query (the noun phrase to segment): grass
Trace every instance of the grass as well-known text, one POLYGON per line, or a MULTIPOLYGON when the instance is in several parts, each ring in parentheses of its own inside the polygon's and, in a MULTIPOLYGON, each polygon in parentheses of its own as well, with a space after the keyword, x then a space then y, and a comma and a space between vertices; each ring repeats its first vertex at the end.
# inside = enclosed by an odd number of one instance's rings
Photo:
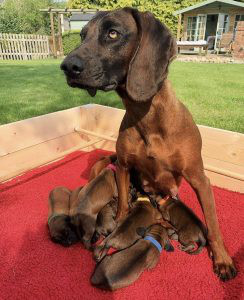
MULTIPOLYGON (((99 91, 94 99, 85 92, 78 89, 73 89, 67 86, 64 76, 59 68, 61 60, 43 60, 39 61, 27 61, 16 62, 4 61, 0 62, 0 124, 3 124, 81 105, 89 103, 96 103, 121 108, 123 108, 122 102, 114 92, 105 93, 99 91)), ((243 78, 244 70, 244 65, 230 64, 207 64, 176 62, 171 65, 170 72, 170 78, 177 95, 188 108, 191 112, 196 122, 200 124, 244 133, 244 82, 243 78)))

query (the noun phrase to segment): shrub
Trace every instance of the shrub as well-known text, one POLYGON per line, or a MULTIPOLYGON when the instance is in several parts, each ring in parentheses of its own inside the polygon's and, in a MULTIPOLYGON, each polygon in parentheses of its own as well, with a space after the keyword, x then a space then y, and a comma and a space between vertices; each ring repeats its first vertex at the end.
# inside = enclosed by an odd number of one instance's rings
POLYGON ((64 55, 66 55, 69 53, 81 44, 80 30, 69 30, 71 31, 64 32, 62 36, 63 43, 63 47, 64 55))

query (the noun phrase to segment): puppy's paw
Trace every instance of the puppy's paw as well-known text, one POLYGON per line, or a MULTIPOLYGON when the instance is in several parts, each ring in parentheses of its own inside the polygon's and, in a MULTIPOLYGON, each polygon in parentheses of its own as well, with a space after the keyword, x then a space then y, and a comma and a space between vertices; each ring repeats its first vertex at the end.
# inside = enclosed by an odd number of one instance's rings
POLYGON ((96 247, 95 248, 93 252, 93 257, 96 262, 100 262, 107 253, 109 249, 108 249, 103 246, 99 245, 96 247))

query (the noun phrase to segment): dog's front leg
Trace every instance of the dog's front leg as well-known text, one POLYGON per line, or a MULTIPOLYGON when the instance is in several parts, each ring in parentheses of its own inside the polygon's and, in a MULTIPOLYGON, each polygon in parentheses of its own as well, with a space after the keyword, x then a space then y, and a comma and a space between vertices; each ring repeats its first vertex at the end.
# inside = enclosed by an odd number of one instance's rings
POLYGON ((203 170, 203 165, 198 168, 194 167, 184 172, 184 178, 188 181, 195 191, 203 211, 206 223, 208 230, 208 239, 212 252, 213 256, 214 270, 218 277, 224 281, 228 280, 235 277, 237 273, 235 266, 224 245, 221 234, 217 218, 215 206, 215 202, 209 179, 208 179, 203 170))
POLYGON ((116 220, 117 221, 121 219, 125 216, 127 215, 129 209, 128 204, 129 185, 130 181, 130 175, 129 170, 125 167, 118 163, 116 167, 116 177, 118 192, 118 207, 117 211, 116 220))

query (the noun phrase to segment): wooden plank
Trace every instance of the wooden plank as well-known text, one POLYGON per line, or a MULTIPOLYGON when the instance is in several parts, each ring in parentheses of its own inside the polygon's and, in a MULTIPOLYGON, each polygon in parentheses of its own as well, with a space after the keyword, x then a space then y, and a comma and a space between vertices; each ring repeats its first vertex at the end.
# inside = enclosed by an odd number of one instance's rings
POLYGON ((82 136, 77 133, 70 133, 65 136, 59 137, 50 141, 46 141, 37 145, 27 148, 21 150, 0 158, 0 163, 1 167, 0 172, 0 182, 3 182, 9 179, 24 173, 25 172, 41 166, 48 163, 61 159, 67 155, 76 151, 80 150, 85 151, 91 147, 97 144, 96 148, 101 147, 100 144, 105 146, 106 142, 101 138, 82 136))
POLYGON ((47 141, 37 145, 27 148, 21 150, 0 158, 0 182, 2 182, 19 175, 27 171, 40 166, 61 158, 68 154, 93 144, 99 140, 97 138, 93 138, 87 141, 87 140, 82 139, 78 133, 71 133, 65 136, 59 137, 50 141, 47 141))
POLYGON ((221 160, 232 163, 238 165, 244 165, 244 135, 240 133, 233 132, 220 129, 213 128, 205 126, 198 126, 202 137, 203 142, 202 153, 204 156, 221 160))
POLYGON ((103 134, 112 132, 114 133, 118 133, 121 122, 125 112, 124 110, 110 107, 108 107, 96 104, 89 104, 91 105, 87 105, 81 106, 81 116, 82 116, 80 124, 80 128, 86 129, 94 132, 103 134))
POLYGON ((80 108, 79 107, 53 113, 33 118, 4 125, 0 126, 0 134, 1 138, 0 149, 0 156, 3 156, 25 148, 30 147, 39 143, 59 137, 67 134, 73 132, 75 127, 79 126, 80 120, 80 108))
POLYGON ((227 189, 233 191, 241 193, 244 193, 244 182, 241 180, 236 179, 229 177, 213 172, 206 170, 205 171, 205 172, 209 179, 210 179, 211 185, 227 189))
POLYGON ((12 34, 12 47, 14 54, 14 60, 18 60, 18 58, 16 46, 16 42, 14 34, 12 34))
POLYGON ((8 59, 11 59, 10 48, 8 36, 7 34, 4 34, 4 38, 6 43, 6 51, 8 59))
POLYGON ((54 58, 57 58, 57 54, 56 41, 55 36, 54 21, 54 13, 50 12, 50 18, 51 30, 51 34, 53 41, 53 54, 54 58))
POLYGON ((204 168, 209 171, 227 176, 228 177, 234 178, 240 180, 242 180, 244 184, 244 165, 238 165, 223 161, 219 159, 211 158, 207 157, 203 155, 203 158, 204 168))
POLYGON ((107 135, 96 133, 89 130, 87 130, 80 128, 75 128, 75 132, 80 133, 81 133, 97 137, 102 138, 102 139, 114 142, 118 141, 116 140, 118 139, 107 135))
POLYGON ((59 47, 59 51, 60 51, 59 55, 62 56, 63 56, 63 49, 62 36, 61 21, 61 15, 59 14, 57 14, 58 18, 58 33, 59 47))
POLYGON ((46 58, 47 57, 49 57, 50 50, 49 49, 49 40, 47 36, 45 38, 45 47, 46 51, 45 51, 47 54, 46 58))
POLYGON ((9 52, 11 56, 11 60, 12 58, 14 61, 14 56, 12 48, 12 45, 11 34, 9 34, 8 33, 7 38, 9 45, 9 52))
POLYGON ((35 49, 35 37, 36 36, 32 35, 29 40, 28 42, 29 46, 29 50, 31 54, 32 59, 35 59, 36 58, 35 49))
POLYGON ((4 59, 4 55, 3 52, 4 54, 3 49, 3 42, 2 33, 0 33, 0 59, 4 59))
POLYGON ((178 18, 177 33, 177 41, 179 41, 181 37, 181 23, 182 15, 180 14, 179 13, 178 18))
POLYGON ((39 44, 40 54, 40 58, 43 59, 43 52, 44 54, 43 47, 43 43, 42 38, 39 34, 39 41, 40 39, 39 44))
POLYGON ((15 54, 15 59, 18 60, 19 60, 19 56, 18 45, 18 41, 16 37, 16 34, 13 35, 14 40, 14 44, 15 54))

